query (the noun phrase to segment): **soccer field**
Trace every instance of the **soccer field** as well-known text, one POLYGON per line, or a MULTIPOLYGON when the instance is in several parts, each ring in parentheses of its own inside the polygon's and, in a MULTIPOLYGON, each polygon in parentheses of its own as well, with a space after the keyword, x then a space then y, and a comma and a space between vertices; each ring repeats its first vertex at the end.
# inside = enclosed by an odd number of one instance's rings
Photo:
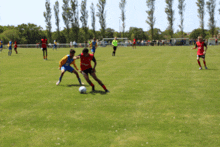
MULTIPOLYGON (((130 47, 118 47, 115 57, 111 56, 112 52, 112 47, 98 48, 95 55, 97 62, 96 72, 97 76, 107 87, 110 93, 105 93, 101 86, 91 78, 96 87, 96 92, 92 93, 91 88, 80 73, 80 76, 87 89, 87 94, 80 94, 78 90, 80 86, 75 75, 67 72, 64 76, 59 86, 55 86, 60 76, 60 70, 58 70, 59 60, 65 55, 69 53, 70 48, 66 49, 62 48, 57 50, 48 49, 48 60, 44 61, 41 49, 30 49, 18 48, 18 55, 13 51, 12 56, 8 56, 8 50, 4 49, 0 54, 0 147, 7 147, 11 146, 20 147, 41 147, 46 146, 50 147, 61 146, 67 147, 71 146, 78 147, 117 147, 122 146, 126 147, 157 146, 220 146, 220 51, 219 46, 208 46, 206 61, 208 70, 204 69, 202 60, 200 60, 203 67, 201 71, 196 60, 196 54, 197 50, 191 50, 192 46, 181 47, 159 46, 152 47, 138 47, 135 50, 130 47)), ((82 48, 76 48, 76 55, 81 54, 82 48)), ((76 60, 76 64, 79 69, 79 60, 76 60)))

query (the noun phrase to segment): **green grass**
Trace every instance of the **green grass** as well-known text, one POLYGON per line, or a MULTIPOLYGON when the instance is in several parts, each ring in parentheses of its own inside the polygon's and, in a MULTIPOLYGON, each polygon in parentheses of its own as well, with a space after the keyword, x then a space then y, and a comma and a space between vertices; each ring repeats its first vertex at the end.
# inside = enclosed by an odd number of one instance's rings
MULTIPOLYGON (((91 93, 91 87, 87 84, 82 75, 80 76, 87 88, 87 94, 80 94, 77 78, 74 74, 66 73, 59 87, 55 84, 59 78, 58 62, 64 55, 68 54, 69 49, 59 49, 55 51, 48 49, 48 60, 44 62, 41 49, 22 49, 18 48, 18 55, 13 52, 12 56, 7 56, 7 49, 0 53, 0 147, 8 147, 12 146, 19 147, 41 147, 46 146, 51 147, 62 146, 67 147, 71 146, 88 147, 115 147, 122 146, 126 147, 151 146, 220 146, 220 68, 219 64, 220 60, 220 50, 218 46, 209 46, 206 58, 208 70, 200 70, 196 60, 196 50, 190 50, 191 47, 177 47, 164 46, 160 47, 137 47, 136 51, 129 47, 125 48, 119 47, 114 58, 111 55, 113 49, 109 47, 103 48, 98 48, 96 54, 97 64, 96 73, 98 77, 106 86, 111 91, 105 95, 101 86, 91 78, 96 87, 97 93, 91 93)), ((76 50, 77 55, 81 52, 82 48, 76 50)), ((75 62, 79 68, 79 59, 75 62)))

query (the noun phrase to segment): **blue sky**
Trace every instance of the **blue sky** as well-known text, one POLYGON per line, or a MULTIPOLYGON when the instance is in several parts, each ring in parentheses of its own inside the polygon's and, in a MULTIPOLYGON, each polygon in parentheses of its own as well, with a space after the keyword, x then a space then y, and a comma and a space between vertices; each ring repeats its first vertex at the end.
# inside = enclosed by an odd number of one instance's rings
MULTIPOLYGON (((40 26, 44 29, 46 24, 43 15, 44 10, 45 12, 45 0, 5 0, 1 0, 0 5, 0 25, 14 25, 16 26, 23 23, 33 23, 40 26)), ((146 22, 147 17, 146 10, 148 9, 146 4, 146 0, 127 0, 126 9, 126 20, 125 22, 126 26, 125 30, 127 30, 131 27, 136 27, 141 28, 145 31, 149 30, 149 27, 146 22)), ((121 13, 119 8, 119 4, 120 0, 107 0, 106 9, 106 16, 107 16, 106 20, 107 28, 112 28, 117 31, 119 31, 121 24, 120 17, 121 13)), ((197 11, 196 0, 185 0, 186 6, 184 16, 184 31, 189 32, 199 27, 199 20, 197 11)), ((155 15, 156 19, 155 28, 160 28, 163 32, 167 28, 168 24, 167 17, 165 10, 166 5, 165 0, 156 0, 155 5, 155 15)), ((174 31, 177 31, 180 21, 178 11, 178 0, 174 0, 173 8, 175 12, 174 31)), ((91 29, 91 23, 90 8, 92 1, 96 5, 98 2, 98 0, 87 0, 87 9, 89 13, 88 24, 91 29)), ((218 1, 216 4, 215 14, 216 26, 220 26, 220 15, 218 11, 220 6, 218 1)), ((62 8, 61 8, 63 4, 62 0, 58 0, 60 5, 60 29, 62 30, 65 26, 62 19, 62 8)), ((54 10, 52 9, 52 30, 55 31, 56 27, 55 23, 54 10)), ((206 10, 205 19, 205 29, 208 29, 208 25, 207 27, 209 16, 206 10)), ((100 30, 100 25, 96 16, 96 30, 100 30)), ((50 0, 51 6, 52 7, 54 6, 56 0, 50 0)), ((81 4, 81 0, 79 0, 78 3, 81 4)), ((97 6, 96 9, 97 12, 97 6)))

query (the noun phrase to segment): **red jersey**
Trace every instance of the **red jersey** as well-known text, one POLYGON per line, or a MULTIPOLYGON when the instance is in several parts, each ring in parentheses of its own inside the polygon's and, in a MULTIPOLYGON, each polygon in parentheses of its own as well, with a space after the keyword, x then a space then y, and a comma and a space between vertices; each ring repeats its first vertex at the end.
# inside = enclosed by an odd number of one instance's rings
POLYGON ((15 40, 14 44, 14 48, 17 48, 17 42, 15 40))
POLYGON ((42 48, 47 48, 47 39, 41 39, 42 45, 41 44, 42 48))
POLYGON ((204 52, 203 54, 204 50, 204 46, 205 46, 207 45, 203 42, 198 42, 200 41, 196 42, 196 47, 198 48, 197 55, 204 55, 204 52))
POLYGON ((81 71, 83 71, 87 69, 92 68, 91 63, 92 59, 93 61, 94 55, 93 54, 89 54, 89 56, 87 57, 84 56, 82 52, 81 54, 81 58, 79 59, 81 59, 80 63, 81 71))

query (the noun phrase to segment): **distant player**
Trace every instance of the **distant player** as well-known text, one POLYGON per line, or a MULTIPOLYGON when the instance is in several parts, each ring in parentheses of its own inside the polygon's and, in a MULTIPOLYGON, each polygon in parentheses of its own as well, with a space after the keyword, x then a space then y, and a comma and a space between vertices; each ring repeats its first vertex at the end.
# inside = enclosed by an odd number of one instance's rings
POLYGON ((18 54, 17 49, 17 41, 15 39, 14 46, 14 50, 16 53, 17 54, 18 54))
POLYGON ((136 50, 136 39, 134 37, 133 42, 132 48, 134 49, 135 48, 136 50))
POLYGON ((44 61, 46 59, 47 61, 47 40, 45 36, 43 37, 45 38, 41 39, 41 47, 43 51, 43 55, 44 61))
POLYGON ((115 56, 115 54, 118 44, 117 38, 116 36, 112 42, 113 47, 113 51, 112 56, 115 56))
POLYGON ((92 54, 94 55, 97 47, 98 46, 96 40, 96 38, 94 38, 90 45, 92 54))
POLYGON ((200 41, 196 42, 196 43, 195 47, 191 49, 195 49, 198 48, 197 55, 197 61, 200 67, 199 69, 200 69, 201 71, 202 67, 200 63, 200 58, 203 58, 203 62, 206 70, 207 69, 208 69, 206 65, 205 56, 207 50, 207 46, 204 42, 202 38, 202 37, 199 36, 198 39, 200 41), (204 48, 204 47, 206 47, 205 51, 204 48))
POLYGON ((4 41, 0 40, 0 53, 3 49, 3 42, 4 41))
POLYGON ((9 48, 8 55, 9 56, 11 56, 12 52, 12 48, 13 44, 11 40, 10 40, 8 44, 8 50, 9 48))
POLYGON ((75 59, 79 59, 80 57, 80 65, 81 69, 80 73, 82 73, 84 77, 89 84, 90 85, 92 86, 92 91, 95 91, 95 87, 93 83, 90 81, 88 73, 89 74, 93 77, 94 81, 95 80, 100 84, 105 91, 105 92, 109 92, 105 86, 97 77, 95 73, 95 69, 97 62, 96 64, 96 60, 93 54, 89 54, 88 51, 90 51, 86 48, 84 49, 83 49, 82 53, 75 57, 73 58, 75 59), (91 62, 92 61, 94 62, 94 66, 92 69, 91 62))
POLYGON ((58 41, 54 40, 53 50, 56 49, 57 51, 57 42, 58 41))
POLYGON ((55 84, 58 85, 59 85, 65 72, 67 71, 71 73, 74 73, 78 79, 80 85, 82 85, 81 80, 78 73, 75 71, 78 70, 77 66, 75 64, 75 60, 73 59, 75 52, 75 50, 71 49, 70 49, 70 54, 65 56, 60 60, 59 65, 59 69, 61 70, 61 74, 59 79, 57 83, 55 84), (69 65, 73 64, 76 70, 74 70, 74 68, 69 65))

